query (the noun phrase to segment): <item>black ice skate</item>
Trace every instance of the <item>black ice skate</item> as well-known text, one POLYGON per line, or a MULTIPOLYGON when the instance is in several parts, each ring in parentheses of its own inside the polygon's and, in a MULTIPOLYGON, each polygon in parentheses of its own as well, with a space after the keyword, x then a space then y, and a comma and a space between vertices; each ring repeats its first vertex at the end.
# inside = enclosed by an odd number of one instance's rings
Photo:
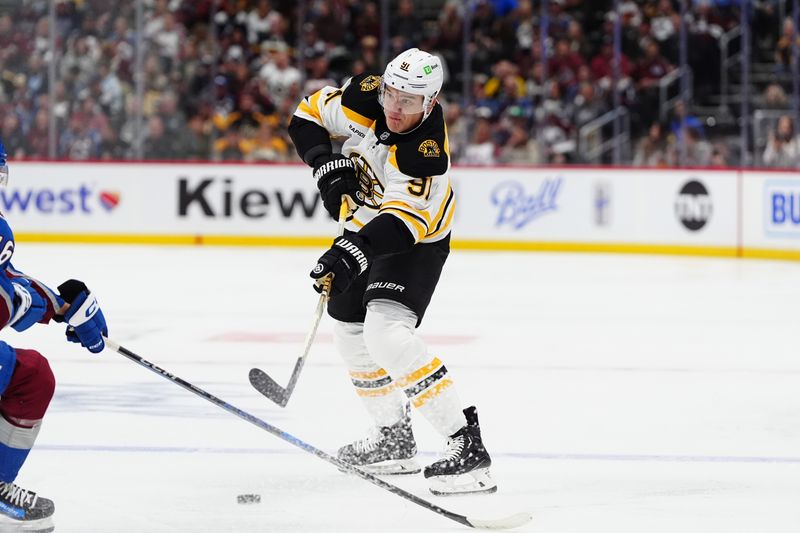
POLYGON ((430 490, 433 494, 442 496, 459 494, 492 493, 498 489, 490 474, 491 459, 482 442, 476 408, 473 406, 463 410, 468 424, 449 437, 443 457, 425 468, 424 473, 425 478, 429 480, 430 490))
POLYGON ((53 531, 52 518, 54 511, 54 503, 50 500, 39 496, 34 492, 26 490, 14 484, 0 481, 0 531, 5 531, 12 526, 14 531, 37 532, 42 533, 53 531))
POLYGON ((401 420, 391 426, 386 426, 374 429, 372 433, 366 437, 344 446, 338 450, 338 458, 342 461, 359 467, 363 470, 375 474, 417 474, 421 469, 415 458, 417 448, 412 430, 409 416, 407 411, 401 420))

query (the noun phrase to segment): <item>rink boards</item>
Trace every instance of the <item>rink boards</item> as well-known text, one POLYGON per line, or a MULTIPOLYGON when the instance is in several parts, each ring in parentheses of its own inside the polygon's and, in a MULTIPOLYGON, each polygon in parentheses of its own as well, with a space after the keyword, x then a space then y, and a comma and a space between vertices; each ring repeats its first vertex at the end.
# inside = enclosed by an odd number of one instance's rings
MULTIPOLYGON (((658 253, 787 259, 800 260, 800 173, 786 172, 690 169, 666 170, 607 168, 509 168, 456 167, 452 170, 457 204, 453 242, 455 247, 490 250, 530 250, 658 253)), ((10 220, 19 240, 54 242, 143 243, 304 246, 327 244, 336 227, 326 216, 307 166, 298 165, 264 165, 176 163, 17 163, 13 166, 9 188, 0 192, 0 209, 10 220)))

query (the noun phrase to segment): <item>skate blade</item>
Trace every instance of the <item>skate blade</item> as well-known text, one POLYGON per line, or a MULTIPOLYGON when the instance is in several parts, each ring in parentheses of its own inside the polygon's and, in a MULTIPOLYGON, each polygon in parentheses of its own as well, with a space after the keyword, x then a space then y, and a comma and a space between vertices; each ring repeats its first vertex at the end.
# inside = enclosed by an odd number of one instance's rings
POLYGON ((391 460, 365 465, 353 465, 361 470, 374 475, 405 475, 416 474, 420 472, 421 468, 418 462, 414 459, 406 459, 402 460, 391 460))
POLYGON ((55 530, 52 517, 49 517, 37 520, 23 521, 13 519, 4 515, 0 515, 0 533, 49 533, 55 530))
POLYGON ((497 487, 496 483, 492 478, 488 468, 479 469, 463 474, 447 476, 437 476, 428 479, 429 483, 429 489, 432 494, 439 496, 450 496, 480 494, 489 494, 497 491, 497 487))

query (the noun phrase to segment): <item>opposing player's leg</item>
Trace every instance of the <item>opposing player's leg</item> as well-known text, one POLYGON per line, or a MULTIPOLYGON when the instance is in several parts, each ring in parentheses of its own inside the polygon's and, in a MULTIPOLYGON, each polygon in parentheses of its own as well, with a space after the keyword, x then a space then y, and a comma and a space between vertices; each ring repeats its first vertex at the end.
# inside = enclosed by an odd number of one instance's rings
POLYGON ((417 449, 408 414, 406 397, 399 391, 386 371, 376 364, 366 348, 363 336, 363 322, 366 310, 362 301, 367 279, 361 278, 355 281, 347 291, 331 299, 327 310, 336 321, 334 327, 334 338, 336 347, 346 364, 355 390, 373 422, 374 426, 366 437, 357 440, 340 448, 337 456, 342 460, 376 474, 401 474, 418 473, 421 469, 415 458, 417 449))
POLYGON ((411 403, 448 442, 444 457, 425 469, 425 476, 429 479, 432 491, 437 494, 454 494, 484 492, 493 492, 497 489, 489 471, 491 460, 482 442, 475 407, 463 410, 452 379, 442 361, 430 353, 425 344, 415 333, 430 301, 449 250, 449 243, 445 242, 415 246, 411 251, 386 260, 376 259, 369 274, 365 296, 367 307, 364 323, 364 340, 367 351, 378 366, 391 377, 394 387, 401 390, 411 403))
POLYGON ((19 486, 14 483, 20 469, 25 462, 39 432, 42 420, 52 398, 55 386, 55 380, 47 360, 35 350, 13 349, 0 342, 0 355, 2 367, 0 371, 0 435, 0 523, 23 524, 27 527, 44 526, 49 520, 54 511, 53 502, 19 486), (8 368, 13 370, 6 374, 8 368))

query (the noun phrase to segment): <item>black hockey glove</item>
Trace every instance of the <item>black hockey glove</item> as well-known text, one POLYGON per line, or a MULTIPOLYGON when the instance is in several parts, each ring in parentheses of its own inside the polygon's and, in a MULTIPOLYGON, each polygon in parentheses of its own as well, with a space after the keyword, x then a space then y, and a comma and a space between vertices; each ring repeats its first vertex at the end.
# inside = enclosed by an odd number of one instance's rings
POLYGON ((322 291, 321 280, 330 274, 334 275, 330 293, 332 297, 346 291, 354 280, 368 269, 372 253, 365 240, 356 234, 343 237, 337 237, 331 248, 320 257, 317 264, 310 274, 311 278, 317 280, 314 286, 318 293, 322 291))
POLYGON ((341 154, 323 154, 314 159, 314 177, 317 181, 317 185, 325 208, 334 220, 338 220, 342 194, 350 197, 350 205, 354 208, 364 205, 364 196, 355 169, 354 163, 347 157, 341 154))

